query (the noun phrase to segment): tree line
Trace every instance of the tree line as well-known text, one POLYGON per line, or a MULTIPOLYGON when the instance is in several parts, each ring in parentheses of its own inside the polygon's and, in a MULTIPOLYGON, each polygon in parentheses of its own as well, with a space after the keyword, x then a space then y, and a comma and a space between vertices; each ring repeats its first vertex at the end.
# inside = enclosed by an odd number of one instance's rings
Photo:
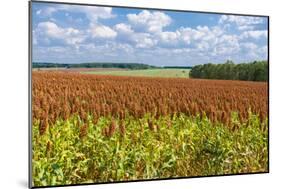
POLYGON ((58 63, 47 63, 37 62, 33 62, 32 64, 32 68, 115 68, 134 69, 146 69, 157 68, 157 67, 146 64, 136 63, 82 63, 76 64, 58 63))
POLYGON ((197 65, 192 68, 190 72, 190 77, 192 78, 213 79, 236 80, 253 81, 268 81, 268 62, 266 61, 255 61, 250 63, 246 63, 234 64, 234 62, 228 60, 226 63, 220 64, 214 64, 210 63, 202 65, 197 65))

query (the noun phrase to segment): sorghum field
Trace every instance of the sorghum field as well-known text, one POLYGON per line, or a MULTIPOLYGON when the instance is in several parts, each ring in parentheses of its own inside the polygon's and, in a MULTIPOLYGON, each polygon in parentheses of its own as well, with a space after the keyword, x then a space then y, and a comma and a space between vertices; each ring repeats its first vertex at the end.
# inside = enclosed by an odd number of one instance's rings
POLYGON ((32 115, 33 119, 32 136, 32 148, 33 154, 32 161, 33 186, 39 186, 107 182, 145 179, 198 176, 244 173, 263 172, 268 172, 268 87, 266 82, 255 82, 167 78, 132 77, 120 76, 106 76, 65 72, 56 72, 40 71, 32 73, 32 115))

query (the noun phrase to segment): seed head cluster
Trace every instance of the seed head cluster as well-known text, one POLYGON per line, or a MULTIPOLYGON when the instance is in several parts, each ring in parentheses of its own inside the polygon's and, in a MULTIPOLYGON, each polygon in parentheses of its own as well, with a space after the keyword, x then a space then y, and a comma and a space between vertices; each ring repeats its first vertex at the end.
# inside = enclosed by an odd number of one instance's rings
MULTIPOLYGON (((104 133, 109 136, 113 135, 118 127, 121 133, 125 133, 125 124, 122 123, 118 126, 115 120, 123 120, 128 116, 132 116, 136 118, 141 118, 149 113, 152 119, 157 119, 169 115, 171 119, 181 113, 191 116, 201 116, 205 115, 213 122, 222 122, 228 126, 231 120, 231 112, 236 111, 241 122, 246 122, 248 117, 249 110, 259 116, 262 121, 266 119, 268 115, 268 88, 267 83, 261 82, 210 80, 170 78, 124 77, 126 76, 103 76, 64 72, 60 73, 43 71, 45 72, 33 72, 32 75, 33 80, 32 85, 32 113, 34 120, 39 120, 40 134, 44 134, 48 126, 54 124, 56 120, 62 119, 66 120, 73 115, 78 115, 83 123, 87 123, 90 115, 92 124, 97 124, 99 118, 103 116, 112 117, 112 122, 108 127, 104 129, 104 133)), ((157 125, 148 121, 148 125, 151 130, 156 131, 157 125)), ((81 138, 85 135, 87 128, 81 125, 81 138)))

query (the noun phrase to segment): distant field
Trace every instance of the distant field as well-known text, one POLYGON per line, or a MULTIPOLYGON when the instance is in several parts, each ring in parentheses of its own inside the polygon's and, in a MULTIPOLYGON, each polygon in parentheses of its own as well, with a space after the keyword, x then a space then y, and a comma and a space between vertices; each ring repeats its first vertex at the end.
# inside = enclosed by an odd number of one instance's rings
POLYGON ((158 77, 177 78, 188 78, 190 69, 148 69, 144 70, 117 70, 101 71, 97 72, 95 71, 90 71, 80 72, 82 73, 91 74, 102 75, 106 75, 125 76, 134 76, 153 77, 158 77))
POLYGON ((121 71, 119 70, 125 71, 129 69, 117 68, 34 68, 31 70, 36 71, 55 71, 72 72, 97 72, 114 71, 121 71))

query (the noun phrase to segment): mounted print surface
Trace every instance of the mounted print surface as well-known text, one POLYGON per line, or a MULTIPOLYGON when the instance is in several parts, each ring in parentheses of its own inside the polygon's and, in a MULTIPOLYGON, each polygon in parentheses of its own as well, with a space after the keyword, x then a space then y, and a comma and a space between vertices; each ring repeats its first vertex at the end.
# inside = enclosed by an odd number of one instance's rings
POLYGON ((268 31, 269 17, 263 16, 137 8, 30 1, 30 96, 31 100, 30 115, 30 187, 57 186, 150 180, 269 172, 268 138, 269 116, 269 94, 268 31))

